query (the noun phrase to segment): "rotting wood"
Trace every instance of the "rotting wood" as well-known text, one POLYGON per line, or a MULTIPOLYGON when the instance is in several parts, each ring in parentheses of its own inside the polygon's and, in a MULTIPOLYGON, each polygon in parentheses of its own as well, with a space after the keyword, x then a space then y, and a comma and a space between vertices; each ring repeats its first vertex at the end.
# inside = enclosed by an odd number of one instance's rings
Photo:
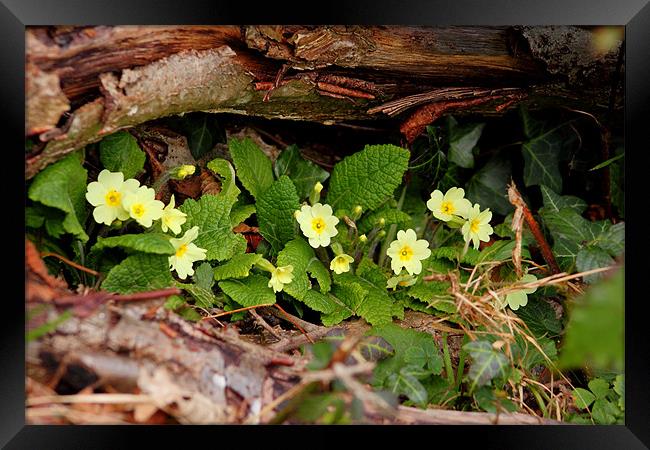
MULTIPOLYGON (((28 28, 27 33, 27 86, 36 86, 39 79, 48 79, 48 89, 28 89, 26 134, 40 133, 40 142, 27 157, 26 177, 30 178, 56 160, 119 129, 132 127, 156 118, 193 111, 226 112, 272 118, 315 121, 328 124, 381 119, 383 115, 368 113, 389 102, 403 99, 406 105, 419 95, 444 88, 470 86, 481 89, 525 88, 529 95, 525 101, 533 105, 558 98, 600 115, 603 103, 620 107, 621 101, 610 99, 612 77, 617 73, 618 46, 603 54, 586 53, 578 58, 573 49, 558 60, 550 60, 542 42, 555 42, 555 47, 567 48, 568 42, 577 42, 581 51, 590 43, 591 29, 568 27, 540 30, 535 27, 464 27, 244 26, 165 26, 161 27, 98 27, 28 28), (274 87, 272 96, 259 89, 274 87), (60 93, 51 82, 60 80, 60 93), (570 61, 580 63, 576 73, 570 61), (66 101, 74 110, 66 112, 66 101)), ((499 113, 516 103, 507 96, 497 112, 490 102, 477 101, 455 110, 456 115, 468 112, 499 113)), ((419 122, 440 117, 430 112, 442 110, 438 104, 419 114, 419 122)), ((411 127, 413 134, 423 126, 411 127)))

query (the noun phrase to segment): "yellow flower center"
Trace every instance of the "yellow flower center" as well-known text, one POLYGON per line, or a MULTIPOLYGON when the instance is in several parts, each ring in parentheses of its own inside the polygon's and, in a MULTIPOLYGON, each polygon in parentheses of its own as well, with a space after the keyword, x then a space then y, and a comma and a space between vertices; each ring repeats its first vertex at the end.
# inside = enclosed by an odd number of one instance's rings
POLYGON ((184 244, 177 249, 176 253, 176 257, 179 258, 183 256, 187 251, 187 246, 188 245, 184 244))
POLYGON ((473 219, 470 223, 470 231, 473 233, 478 233, 480 225, 480 220, 476 219, 473 219))
POLYGON ((312 226, 313 230, 317 232, 318 234, 322 233, 325 229, 326 225, 324 220, 321 217, 312 219, 312 226))
POLYGON ((452 202, 448 201, 446 201, 441 203, 441 211, 446 214, 452 214, 455 212, 455 208, 452 202))
POLYGON ((132 205, 131 210, 132 214, 138 218, 140 218, 144 215, 145 211, 144 205, 142 204, 136 204, 132 205))
POLYGON ((119 206, 121 201, 121 193, 113 189, 108 192, 105 197, 105 201, 108 206, 113 206, 111 207, 119 206))
POLYGON ((413 254, 413 250, 409 246, 405 245, 401 249, 399 253, 400 260, 403 261, 408 261, 412 258, 413 254))

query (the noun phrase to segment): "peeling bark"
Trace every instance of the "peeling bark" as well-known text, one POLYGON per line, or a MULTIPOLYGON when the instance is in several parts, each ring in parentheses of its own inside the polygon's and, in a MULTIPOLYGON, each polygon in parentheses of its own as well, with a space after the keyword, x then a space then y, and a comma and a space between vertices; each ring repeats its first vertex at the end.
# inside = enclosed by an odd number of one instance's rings
MULTIPOLYGON (((593 41, 592 30, 575 27, 467 27, 249 26, 170 26, 154 27, 123 26, 117 27, 90 27, 28 28, 27 35, 27 104, 31 106, 25 133, 38 134, 44 144, 28 157, 26 174, 28 178, 64 155, 102 138, 106 134, 161 117, 193 111, 225 112, 270 118, 317 121, 327 125, 353 120, 374 120, 387 117, 380 113, 396 101, 418 97, 415 103, 403 102, 398 115, 423 102, 423 107, 456 99, 439 94, 451 87, 465 87, 471 91, 520 89, 526 92, 526 104, 561 103, 600 114, 609 105, 619 108, 621 94, 614 84, 620 41, 604 53, 589 52, 587 48, 593 41), (64 125, 57 129, 68 104, 75 108, 64 125), (426 93, 439 92, 429 100, 426 93)), ((501 113, 515 104, 504 96, 504 102, 472 102, 455 112, 501 113)), ((401 126, 410 140, 419 127, 401 126)), ((428 114, 426 120, 435 120, 440 114, 428 114)), ((445 110, 440 106, 429 106, 436 110, 445 110)))

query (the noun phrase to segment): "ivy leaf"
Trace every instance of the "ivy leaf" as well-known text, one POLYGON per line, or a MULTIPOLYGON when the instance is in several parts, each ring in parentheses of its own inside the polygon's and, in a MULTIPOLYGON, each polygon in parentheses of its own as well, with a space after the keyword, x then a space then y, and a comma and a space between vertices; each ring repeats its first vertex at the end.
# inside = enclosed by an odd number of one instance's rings
POLYGON ((374 210, 390 197, 401 182, 402 178, 408 167, 409 151, 393 145, 368 145, 361 151, 349 156, 335 165, 330 180, 327 201, 335 210, 339 209, 352 210, 355 206, 360 205, 364 211, 374 210))
POLYGON ((164 255, 137 253, 126 258, 119 264, 113 267, 102 284, 102 288, 108 291, 124 294, 154 290, 173 286, 174 282, 169 269, 168 257, 164 255))
POLYGON ((199 247, 207 250, 206 259, 222 261, 230 258, 236 254, 244 253, 247 245, 244 237, 238 234, 233 233, 230 218, 230 214, 234 199, 230 197, 219 195, 202 195, 199 200, 187 199, 179 209, 187 215, 187 219, 182 228, 182 232, 186 231, 194 226, 198 226, 200 231, 198 237, 193 243, 199 247))
POLYGON ((275 252, 279 252, 287 242, 294 238, 296 233, 296 224, 294 216, 294 212, 300 208, 299 201, 294 185, 287 176, 282 176, 280 179, 272 183, 270 187, 258 198, 256 206, 260 233, 269 243, 275 252))
POLYGON ((190 151, 193 157, 198 160, 213 148, 216 143, 221 142, 225 142, 225 134, 223 130, 220 126, 214 115, 206 113, 202 114, 190 114, 184 125, 190 151))
POLYGON ((305 160, 301 155, 297 145, 291 145, 284 150, 279 156, 275 163, 274 170, 276 177, 279 178, 284 175, 287 175, 295 185, 297 193, 300 199, 308 197, 316 182, 323 182, 329 177, 329 173, 310 161, 305 160))
POLYGON ((141 150, 135 137, 128 132, 124 131, 119 131, 103 138, 99 144, 99 154, 102 165, 111 172, 122 172, 125 179, 133 178, 143 170, 146 157, 145 153, 141 150))
POLYGON ((511 240, 502 240, 495 242, 491 245, 481 250, 477 261, 475 265, 488 261, 502 261, 507 260, 512 258, 512 251, 515 245, 515 241, 511 240))
POLYGON ((498 214, 505 215, 513 209, 507 198, 507 184, 511 177, 511 161, 498 155, 491 159, 479 170, 473 175, 466 185, 467 198, 474 203, 480 204, 482 209, 489 208, 494 212, 498 214))
POLYGON ((568 208, 575 211, 576 213, 581 214, 586 210, 587 206, 586 202, 579 198, 574 196, 561 196, 556 193, 550 188, 542 184, 541 183, 540 188, 542 195, 544 207, 539 211, 558 212, 564 208, 568 208))
POLYGON ((27 207, 26 206, 25 221, 26 226, 32 228, 39 228, 45 225, 45 229, 48 234, 55 239, 59 239, 66 231, 63 227, 63 221, 65 220, 66 214, 59 209, 48 207, 39 203, 34 203, 33 206, 27 207))
POLYGON ((112 248, 119 247, 133 251, 164 255, 172 255, 176 252, 169 240, 169 236, 164 233, 151 233, 129 234, 104 238, 98 237, 97 243, 92 247, 91 251, 96 252, 106 248, 112 248))
POLYGON ((457 121, 450 115, 448 120, 449 134, 449 150, 448 157, 450 161, 463 168, 474 168, 474 158, 473 151, 481 135, 485 125, 484 123, 459 125, 457 121))
POLYGON ((555 239, 559 238, 579 243, 593 239, 595 237, 591 231, 590 222, 579 214, 574 210, 570 208, 564 208, 556 212, 552 211, 540 211, 540 214, 545 224, 555 239))
POLYGON ((380 337, 387 341, 393 349, 394 355, 391 357, 378 362, 374 370, 373 385, 377 387, 386 386, 386 382, 389 376, 398 372, 403 368, 413 364, 417 358, 411 349, 416 348, 423 349, 424 355, 423 360, 417 362, 424 362, 421 367, 427 366, 432 373, 438 372, 438 363, 442 371, 442 361, 438 362, 439 354, 435 342, 430 334, 400 327, 392 323, 388 323, 383 325, 373 327, 366 335, 380 337))
POLYGON ((244 187, 258 200, 261 195, 273 185, 273 173, 271 161, 253 141, 248 137, 243 139, 230 139, 228 143, 230 153, 237 171, 237 174, 244 187))
POLYGON ((225 294, 244 307, 256 306, 266 304, 274 304, 276 300, 276 296, 272 289, 268 287, 268 279, 260 275, 252 274, 246 278, 241 280, 234 279, 221 281, 218 284, 225 294))
POLYGON ((565 157, 568 149, 575 143, 575 135, 566 133, 568 123, 564 123, 548 130, 544 123, 537 121, 530 116, 526 110, 522 108, 522 116, 524 124, 524 130, 528 139, 522 146, 522 150, 524 161, 524 184, 528 186, 543 184, 557 192, 562 192, 562 179, 559 168, 559 161, 565 157))
MULTIPOLYGON (((581 272, 599 268, 612 266, 615 262, 613 258, 604 250, 596 246, 588 246, 581 249, 578 253, 576 259, 576 269, 581 272)), ((602 272, 589 275, 582 277, 586 283, 592 283, 601 279, 604 275, 602 272)))
POLYGON ((582 297, 578 299, 569 311, 569 319, 566 329, 559 363, 562 368, 575 368, 587 366, 593 369, 611 370, 619 370, 623 368, 624 310, 624 269, 590 287, 582 297))
POLYGON ((429 342, 425 345, 420 347, 412 347, 407 350, 405 356, 405 362, 410 365, 413 365, 420 368, 426 367, 430 374, 439 375, 442 371, 443 361, 435 344, 435 342, 429 342))
POLYGON ((555 239, 553 247, 553 252, 561 269, 566 272, 572 272, 574 269, 576 257, 581 248, 580 244, 575 241, 561 237, 555 239))
POLYGON ((88 239, 83 226, 87 217, 86 201, 85 197, 87 177, 87 171, 82 167, 81 163, 83 156, 82 152, 77 152, 47 167, 36 175, 28 191, 29 198, 44 205, 63 211, 65 215, 62 224, 63 229, 68 233, 72 234, 85 243, 88 239))
POLYGON ((621 222, 610 226, 604 232, 599 235, 593 243, 607 252, 612 256, 617 256, 624 252, 625 248, 625 222, 621 222))
POLYGON ((611 402, 605 399, 596 399, 593 405, 591 410, 593 419, 597 424, 610 425, 616 423, 616 419, 620 412, 618 408, 611 402))
POLYGON ((472 359, 472 363, 468 374, 471 381, 470 391, 474 391, 475 388, 488 384, 495 376, 506 376, 506 368, 508 361, 507 357, 501 352, 493 348, 489 341, 473 341, 464 345, 463 348, 469 354, 472 359))
POLYGON ((419 405, 425 405, 428 398, 426 390, 420 381, 408 372, 408 368, 404 367, 397 373, 390 374, 385 384, 390 391, 396 394, 406 395, 410 400, 419 405))
POLYGON ((213 274, 214 280, 218 281, 235 278, 245 278, 249 275, 251 270, 255 263, 259 261, 262 257, 262 255, 253 253, 246 253, 242 254, 236 255, 224 264, 216 267, 213 270, 213 274))
POLYGON ((556 336, 560 334, 562 330, 561 323, 556 317, 555 312, 551 306, 546 301, 531 299, 525 307, 518 309, 516 313, 526 324, 537 338, 545 335, 556 336))

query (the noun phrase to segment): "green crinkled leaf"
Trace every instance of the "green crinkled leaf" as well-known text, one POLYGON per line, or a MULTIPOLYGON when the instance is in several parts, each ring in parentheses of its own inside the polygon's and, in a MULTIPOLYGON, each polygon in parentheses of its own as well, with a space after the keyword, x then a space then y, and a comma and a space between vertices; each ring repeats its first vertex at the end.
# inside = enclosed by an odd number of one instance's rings
POLYGON ((74 235, 85 243, 88 239, 83 225, 87 217, 87 211, 85 195, 86 191, 87 171, 81 165, 83 157, 82 153, 77 152, 47 167, 37 174, 29 188, 28 195, 31 200, 62 211, 66 214, 61 226, 66 232, 74 235))
POLYGON ((615 377, 615 380, 613 384, 613 388, 617 395, 619 396, 618 403, 619 408, 623 411, 625 410, 625 380, 623 374, 620 374, 615 377))
POLYGON ((447 300, 452 299, 451 295, 449 294, 450 284, 449 282, 437 281, 427 281, 418 283, 412 286, 406 291, 409 296, 426 303, 431 303, 440 300, 447 300))
POLYGON ((235 255, 227 262, 214 268, 213 272, 214 280, 219 281, 234 278, 244 278, 249 276, 251 268, 262 258, 262 255, 251 253, 245 253, 243 254, 235 255))
POLYGON ((473 175, 466 185, 466 196, 471 202, 480 204, 481 209, 490 208, 490 210, 498 214, 505 215, 509 213, 513 208, 507 198, 507 184, 509 181, 512 173, 510 160, 498 155, 491 159, 479 170, 473 175))
POLYGON ((335 210, 343 209, 350 210, 359 205, 366 211, 373 210, 379 206, 388 198, 392 196, 394 191, 400 184, 407 168, 410 154, 408 150, 389 144, 384 145, 367 145, 363 150, 345 158, 334 167, 330 180, 327 201, 335 210))
POLYGON ((480 254, 475 264, 475 265, 489 261, 504 261, 512 258, 512 251, 515 245, 515 242, 511 240, 501 240, 496 242, 480 251, 480 254))
POLYGON ((196 306, 203 308, 212 308, 217 302, 215 295, 212 291, 196 284, 176 283, 176 286, 186 291, 195 301, 196 306))
POLYGON ((432 373, 441 371, 442 367, 442 362, 434 340, 430 334, 420 332, 410 329, 403 328, 392 323, 388 323, 383 325, 373 327, 367 334, 371 336, 378 336, 386 340, 391 346, 394 352, 394 356, 378 362, 373 374, 373 385, 377 387, 381 387, 386 385, 386 381, 391 374, 398 373, 402 368, 415 363, 413 352, 409 353, 409 349, 415 348, 422 349, 425 357, 417 362, 424 363, 421 367, 426 366, 432 373))
POLYGON ((211 265, 207 262, 202 262, 196 267, 195 272, 193 276, 194 283, 198 286, 204 289, 209 290, 213 287, 215 281, 214 276, 214 270, 211 265))
POLYGON ((554 309, 545 301, 539 300, 529 299, 528 304, 515 312, 526 324, 534 334, 538 337, 549 334, 552 336, 556 336, 560 334, 562 330, 561 322, 556 317, 554 309))
POLYGON ((278 267, 292 265, 294 278, 292 282, 284 286, 284 292, 299 300, 303 299, 306 293, 311 287, 311 283, 307 275, 307 268, 312 261, 316 259, 312 248, 307 242, 300 238, 296 238, 286 244, 283 250, 279 252, 276 264, 278 267))
POLYGON ((111 172, 123 172, 125 180, 136 176, 143 170, 146 157, 145 153, 141 150, 135 137, 125 131, 119 131, 103 138, 99 144, 99 154, 102 165, 111 172))
POLYGON ((286 243, 295 237, 296 233, 296 222, 294 216, 294 212, 300 208, 299 201, 294 185, 287 176, 282 176, 279 180, 275 181, 257 200, 257 216, 259 224, 259 232, 269 243, 276 253, 280 251, 286 243))
POLYGON ((451 116, 449 116, 449 148, 448 157, 450 161, 463 168, 474 168, 474 156, 473 151, 481 135, 485 125, 484 123, 476 124, 470 124, 458 125, 457 121, 451 116))
POLYGON ((172 255, 176 252, 169 240, 169 236, 164 233, 146 233, 122 235, 105 238, 99 237, 96 244, 92 247, 91 251, 95 252, 107 248, 112 248, 119 247, 133 251, 164 255, 172 255))
MULTIPOLYGON (((604 250, 596 246, 588 246, 581 249, 578 253, 576 259, 576 269, 581 272, 599 268, 612 266, 615 262, 613 258, 604 250)), ((585 276, 583 278, 586 283, 592 283, 601 279, 605 274, 601 272, 585 276)))
POLYGON ((469 354, 472 359, 472 363, 468 374, 471 384, 470 391, 474 391, 475 388, 483 386, 487 384, 496 376, 505 376, 508 359, 502 352, 493 348, 490 342, 486 341, 473 341, 464 345, 463 348, 469 354))
POLYGON ((244 253, 247 245, 243 236, 233 233, 230 218, 230 211, 235 198, 219 195, 204 195, 197 201, 188 198, 179 209, 187 215, 187 220, 182 227, 183 233, 194 226, 199 226, 199 236, 193 243, 199 247, 207 250, 206 259, 222 261, 230 258, 236 254, 244 253))
POLYGON ((249 204, 248 205, 236 206, 232 208, 231 215, 231 224, 233 227, 238 225, 243 222, 255 213, 256 211, 255 205, 249 204))
POLYGON ((589 287, 583 296, 576 300, 569 312, 569 319, 566 329, 559 364, 564 368, 578 368, 587 366, 593 369, 612 370, 619 370, 623 368, 624 331, 624 269, 611 276, 589 287))
POLYGON ((354 311, 349 308, 346 304, 331 293, 323 294, 310 288, 304 296, 302 302, 312 309, 321 313, 321 320, 325 326, 331 326, 341 322, 343 320, 354 315, 354 311))
MULTIPOLYGON (((230 162, 221 158, 217 158, 207 163, 207 168, 216 174, 221 178, 221 191, 218 195, 233 198, 237 198, 241 191, 235 184, 235 170, 230 162)), ((235 224, 241 223, 239 221, 235 224)))
POLYGON ((316 182, 323 182, 329 177, 329 173, 310 161, 305 160, 301 155, 297 145, 291 145, 282 152, 277 159, 274 166, 274 171, 277 179, 286 174, 295 185, 297 193, 301 200, 309 196, 316 182))
POLYGON ((392 302, 385 290, 381 291, 377 288, 373 289, 371 283, 348 272, 335 277, 335 281, 332 290, 332 294, 347 306, 357 315, 362 317, 372 325, 376 325, 390 322, 393 314, 392 302))
POLYGON ((271 161, 253 141, 248 137, 243 139, 230 139, 228 143, 230 153, 237 171, 237 175, 243 185, 253 196, 257 201, 266 190, 270 188, 274 181, 271 161))
POLYGON ((579 198, 574 196, 561 196, 556 193, 550 188, 542 184, 540 188, 542 195, 544 205, 543 210, 550 212, 558 212, 562 209, 567 208, 574 210, 576 213, 581 214, 586 210, 587 206, 586 202, 579 198))
POLYGON ((233 300, 244 307, 255 306, 265 304, 274 304, 276 300, 276 296, 272 289, 268 285, 269 280, 262 275, 252 274, 246 278, 239 280, 234 279, 221 281, 217 284, 223 291, 227 295, 233 300))
POLYGON ((113 267, 102 284, 102 289, 112 292, 116 292, 122 294, 128 294, 165 288, 175 285, 169 267, 168 256, 142 253, 137 253, 126 258, 119 264, 113 267))
POLYGON ((387 207, 383 207, 371 212, 362 218, 357 225, 359 233, 367 233, 375 227, 379 227, 379 221, 383 218, 385 222, 384 227, 395 224, 398 229, 404 229, 413 228, 412 224, 413 222, 411 216, 405 212, 395 208, 387 207))
POLYGON ((324 294, 330 291, 332 282, 329 270, 325 267, 321 261, 314 257, 308 265, 306 269, 312 278, 316 279, 320 287, 320 292, 324 294))

